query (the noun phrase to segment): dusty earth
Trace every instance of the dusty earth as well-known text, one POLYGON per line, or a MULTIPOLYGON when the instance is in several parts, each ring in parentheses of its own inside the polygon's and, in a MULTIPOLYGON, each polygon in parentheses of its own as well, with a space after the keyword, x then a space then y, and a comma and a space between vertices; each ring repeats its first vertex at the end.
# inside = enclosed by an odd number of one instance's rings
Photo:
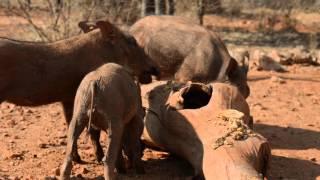
MULTIPOLYGON (((320 66, 313 66, 295 65, 288 67, 288 72, 279 74, 261 71, 250 71, 249 75, 251 91, 251 95, 248 99, 254 119, 254 129, 266 137, 270 141, 272 148, 272 161, 270 167, 270 179, 298 179, 305 180, 320 179, 320 66), (289 76, 294 78, 276 78, 279 76, 289 76)), ((65 154, 66 142, 66 126, 61 107, 59 103, 36 107, 22 107, 4 102, 0 106, 0 179, 40 179, 57 177, 59 169, 65 154)), ((136 175, 129 171, 127 175, 120 175, 120 179, 190 179, 191 168, 185 162, 166 153, 147 149, 143 158, 146 171, 146 175, 136 175)), ((84 132, 79 140, 79 152, 86 164, 75 164, 73 170, 74 179, 86 178, 90 179, 103 178, 103 166, 95 161, 92 151, 92 147, 88 138, 84 132)), ((14 33, 14 28, 7 32, 6 26, 8 19, 4 16, 0 16, 0 35, 7 36, 9 32, 14 33)), ((105 134, 100 141, 105 142, 105 134)))

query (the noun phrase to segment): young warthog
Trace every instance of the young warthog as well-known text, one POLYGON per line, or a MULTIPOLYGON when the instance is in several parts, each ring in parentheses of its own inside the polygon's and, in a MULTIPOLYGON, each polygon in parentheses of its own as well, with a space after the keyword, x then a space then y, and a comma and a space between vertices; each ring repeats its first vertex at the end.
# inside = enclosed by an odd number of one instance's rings
POLYGON ((130 28, 130 32, 137 40, 139 45, 144 48, 145 52, 150 56, 151 60, 158 64, 163 78, 174 76, 175 79, 180 82, 195 81, 207 83, 216 80, 221 81, 228 80, 236 85, 245 98, 249 96, 249 88, 246 81, 248 67, 245 61, 241 66, 230 56, 228 51, 221 39, 213 32, 197 24, 190 22, 182 17, 166 16, 148 16, 138 21, 130 28))
MULTIPOLYGON (((118 28, 106 21, 100 21, 95 24, 98 28, 88 33, 51 43, 43 43, 25 42, 0 38, 0 103, 5 100, 18 105, 31 106, 41 105, 59 101, 62 101, 67 123, 68 125, 72 116, 73 102, 76 90, 82 79, 87 73, 108 62, 114 62, 125 66, 132 70, 133 73, 138 76, 141 83, 148 83, 152 81, 151 74, 158 75, 158 70, 141 48, 137 44, 133 37, 120 31, 118 28)), ((94 139, 98 139, 99 133, 92 130, 91 135, 94 144, 98 144, 94 139)), ((96 146, 98 160, 101 159, 102 149, 96 146)), ((78 154, 75 154, 74 160, 80 161, 78 154)))
POLYGON ((89 129, 92 128, 108 131, 108 149, 103 161, 105 165, 105 179, 114 179, 115 177, 114 171, 117 160, 122 148, 122 138, 123 140, 124 146, 129 158, 136 167, 138 172, 143 172, 143 168, 141 162, 140 139, 143 129, 143 117, 144 113, 142 108, 140 92, 140 87, 136 85, 133 79, 124 68, 117 64, 109 63, 86 75, 82 81, 77 91, 74 104, 74 111, 68 133, 68 142, 66 155, 66 159, 61 170, 61 179, 69 179, 70 174, 72 167, 72 152, 76 150, 76 143, 79 136, 87 124, 89 129))

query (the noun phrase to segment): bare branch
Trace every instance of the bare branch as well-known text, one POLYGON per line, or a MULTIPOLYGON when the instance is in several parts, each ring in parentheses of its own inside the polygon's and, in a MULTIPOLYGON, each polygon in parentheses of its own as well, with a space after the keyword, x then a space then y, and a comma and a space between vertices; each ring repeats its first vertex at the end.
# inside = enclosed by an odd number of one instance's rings
POLYGON ((51 39, 45 34, 47 33, 44 33, 43 29, 38 26, 34 23, 30 14, 26 9, 24 5, 21 1, 22 0, 18 0, 19 5, 21 10, 22 10, 23 14, 24 15, 19 14, 19 13, 15 15, 21 16, 19 17, 22 17, 28 21, 28 22, 33 28, 37 33, 42 40, 43 41, 51 41, 51 39))

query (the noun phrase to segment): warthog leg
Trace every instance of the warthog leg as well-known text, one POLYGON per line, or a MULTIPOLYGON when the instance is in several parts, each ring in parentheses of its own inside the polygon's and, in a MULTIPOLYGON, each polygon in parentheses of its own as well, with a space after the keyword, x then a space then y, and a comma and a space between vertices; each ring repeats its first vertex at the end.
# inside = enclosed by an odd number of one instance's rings
POLYGON ((90 128, 89 131, 91 141, 93 146, 97 161, 100 162, 101 162, 104 155, 103 150, 99 141, 100 137, 100 130, 97 130, 93 128, 90 128))
POLYGON ((122 153, 122 148, 119 149, 118 157, 116 163, 117 174, 118 173, 122 174, 126 173, 125 161, 124 160, 122 153))
MULTIPOLYGON (((70 125, 69 125, 72 118, 73 112, 73 102, 62 102, 62 103, 64 114, 66 121, 66 122, 69 128, 70 125)), ((74 150, 72 155, 73 157, 73 161, 77 162, 78 163, 82 163, 82 161, 77 149, 77 144, 75 144, 75 150, 74 150)))
POLYGON ((70 179, 70 175, 72 168, 73 155, 76 150, 77 152, 77 140, 84 129, 88 121, 87 115, 84 113, 80 113, 76 115, 75 116, 72 120, 69 126, 68 133, 67 149, 66 153, 66 157, 64 163, 61 168, 61 179, 70 179))
POLYGON ((130 163, 135 169, 136 173, 141 174, 145 173, 145 172, 141 159, 142 155, 140 138, 143 130, 143 122, 140 116, 136 115, 126 126, 126 127, 123 140, 124 140, 124 149, 129 159, 130 163))
POLYGON ((122 142, 121 142, 123 134, 124 128, 123 123, 121 118, 114 118, 110 120, 107 115, 103 114, 104 119, 108 124, 108 135, 107 145, 108 149, 106 154, 103 159, 104 167, 104 175, 106 180, 113 180, 117 177, 114 171, 116 166, 117 158, 118 160, 118 155, 120 151, 122 146, 122 142))

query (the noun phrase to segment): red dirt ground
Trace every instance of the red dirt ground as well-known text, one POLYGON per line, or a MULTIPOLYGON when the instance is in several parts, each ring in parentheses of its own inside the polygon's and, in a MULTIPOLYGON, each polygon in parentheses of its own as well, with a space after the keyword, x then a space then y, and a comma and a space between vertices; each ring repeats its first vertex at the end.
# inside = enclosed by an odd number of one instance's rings
MULTIPOLYGON (((268 78, 264 80, 250 81, 251 94, 248 99, 255 121, 255 130, 261 133, 270 141, 272 148, 272 160, 270 172, 270 179, 320 179, 320 71, 319 67, 298 67, 297 73, 312 77, 316 81, 284 79, 282 83, 274 82, 268 78)), ((0 178, 15 177, 25 179, 32 179, 55 175, 58 168, 61 164, 64 157, 66 145, 66 127, 61 108, 58 103, 34 108, 16 106, 8 103, 2 103, 0 107, 0 117, 1 121, 0 128, 0 178)), ((138 176, 131 174, 121 177, 125 179, 185 179, 190 169, 186 164, 161 152, 146 150, 144 158, 147 174, 138 176)), ((95 162, 90 142, 86 136, 82 135, 79 148, 82 157, 89 164, 76 164, 73 169, 74 175, 80 174, 84 177, 91 178, 103 175, 103 167, 95 162)), ((250 72, 250 78, 269 76, 269 72, 250 72)), ((295 73, 285 73, 294 76, 299 76, 295 73)), ((104 142, 105 136, 101 140, 104 142)))
MULTIPOLYGON (((285 75, 311 77, 304 80, 294 80, 284 79, 280 82, 275 82, 270 79, 271 72, 250 71, 250 80, 251 94, 248 99, 254 119, 254 126, 255 130, 265 136, 270 141, 272 148, 272 160, 270 168, 270 179, 298 179, 305 180, 320 179, 320 67, 306 66, 291 66, 285 75)), ((0 179, 43 179, 48 176, 57 176, 59 168, 64 157, 66 145, 66 127, 60 104, 58 103, 37 107, 22 107, 7 103, 1 103, 0 109, 0 179)), ((187 164, 164 153, 147 149, 143 158, 146 170, 146 175, 136 175, 132 173, 120 176, 121 179, 153 179, 157 180, 170 179, 190 179, 189 175, 191 170, 187 164)), ((73 170, 73 176, 88 178, 103 177, 103 166, 95 162, 91 145, 87 137, 83 134, 80 139, 79 146, 80 155, 88 164, 75 164, 73 170)), ((3 28, 8 21, 2 21, 0 16, 0 36, 15 30, 3 28)), ((105 141, 104 135, 101 141, 105 141)))

